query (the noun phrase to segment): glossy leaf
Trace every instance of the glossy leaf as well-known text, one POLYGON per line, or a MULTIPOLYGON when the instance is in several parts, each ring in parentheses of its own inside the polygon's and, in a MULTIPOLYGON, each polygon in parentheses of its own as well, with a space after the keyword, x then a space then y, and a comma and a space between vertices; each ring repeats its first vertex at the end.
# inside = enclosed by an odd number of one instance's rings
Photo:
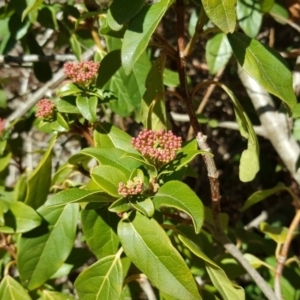
POLYGON ((230 98, 234 104, 234 108, 235 114, 241 135, 248 140, 247 149, 243 151, 241 156, 239 170, 239 177, 241 181, 246 182, 253 180, 259 170, 259 146, 256 134, 253 128, 253 126, 249 118, 240 104, 238 100, 230 89, 222 84, 220 85, 230 98))
POLYGON ((221 295, 223 299, 230 300, 241 300, 245 298, 244 290, 240 287, 233 285, 226 275, 226 273, 213 261, 202 252, 199 246, 189 239, 179 234, 179 239, 197 256, 204 260, 207 271, 214 285, 217 289, 221 295))
POLYGON ((153 199, 153 202, 156 208, 163 206, 172 207, 183 211, 188 214, 191 218, 193 222, 195 229, 196 233, 199 233, 204 219, 204 209, 203 205, 201 201, 195 193, 187 185, 182 182, 178 181, 170 181, 161 186, 153 199))
POLYGON ((144 6, 134 18, 130 20, 128 27, 125 33, 121 52, 121 56, 122 64, 126 74, 129 74, 133 67, 135 63, 143 52, 144 52, 147 46, 154 31, 158 25, 164 14, 169 6, 170 0, 162 0, 150 6, 144 6))
POLYGON ((49 191, 51 184, 51 173, 52 165, 51 161, 52 149, 56 141, 56 137, 53 137, 49 144, 48 148, 38 165, 28 179, 27 186, 27 192, 26 196, 25 203, 35 209, 43 205, 47 198, 47 191, 49 191))
POLYGON ((124 23, 125 24, 126 23, 136 15, 141 9, 144 5, 145 4, 145 0, 129 0, 125 1, 121 0, 114 0, 108 10, 107 19, 108 24, 113 30, 117 31, 121 29, 124 23))
POLYGON ((84 118, 91 122, 95 122, 97 118, 97 114, 96 113, 98 103, 98 99, 99 98, 95 97, 77 96, 76 100, 76 104, 80 112, 84 118))
POLYGON ((38 210, 38 213, 47 221, 39 227, 23 236, 19 241, 18 258, 18 268, 22 282, 30 290, 36 289, 47 280, 60 268, 69 255, 73 246, 76 234, 76 230, 78 218, 79 208, 75 203, 61 208, 51 208, 51 209, 43 207, 38 210))
POLYGON ((246 201, 240 210, 242 213, 253 205, 276 193, 280 191, 285 190, 286 187, 281 183, 278 184, 278 185, 273 188, 265 190, 260 190, 253 193, 246 201))
POLYGON ((138 168, 141 164, 136 160, 132 158, 126 156, 127 152, 121 149, 115 148, 86 148, 82 150, 81 150, 80 154, 83 154, 91 157, 96 159, 100 165, 107 165, 118 168, 121 171, 127 176, 129 176, 132 171, 138 168))
POLYGON ((292 75, 282 58, 277 52, 256 40, 250 38, 236 31, 234 34, 227 35, 235 56, 242 68, 264 88, 269 92, 284 101, 292 111, 296 103, 296 99, 292 85, 292 75))
POLYGON ((189 269, 181 256, 173 246, 164 230, 161 227, 154 219, 149 219, 138 212, 132 214, 127 218, 123 218, 118 225, 118 234, 122 244, 125 253, 138 268, 148 277, 152 284, 158 288, 164 293, 178 299, 201 299, 199 294, 193 277, 189 269))
POLYGON ((122 213, 126 212, 131 209, 131 205, 128 200, 128 199, 123 197, 116 200, 116 201, 112 203, 110 207, 108 208, 110 212, 118 213, 122 213))
POLYGON ((265 222, 261 222, 263 223, 260 223, 260 230, 271 238, 277 243, 281 244, 284 243, 287 237, 288 232, 288 228, 284 227, 272 226, 265 222))
POLYGON ((46 201, 45 206, 63 206, 69 203, 93 202, 109 202, 113 201, 114 198, 109 196, 108 194, 103 192, 104 191, 93 191, 85 190, 77 188, 69 188, 53 195, 46 201))
POLYGON ((160 171, 160 175, 164 174, 165 173, 172 173, 179 170, 185 166, 194 159, 197 155, 204 154, 212 156, 212 154, 208 152, 200 150, 191 150, 182 148, 177 154, 174 160, 173 160, 162 167, 160 171))
POLYGON ((31 298, 29 295, 27 290, 18 282, 9 275, 7 275, 1 280, 0 289, 0 299, 15 300, 31 300, 31 298))
POLYGON ((137 198, 137 201, 130 201, 131 206, 144 215, 149 218, 153 216, 155 211, 155 208, 152 200, 148 197, 141 197, 141 199, 137 198))
POLYGON ((12 156, 12 152, 5 152, 7 153, 3 152, 6 153, 1 157, 0 158, 0 172, 1 172, 8 166, 12 156))
MULTIPOLYGON (((138 111, 144 94, 146 90, 145 82, 150 69, 151 65, 149 58, 146 53, 142 53, 133 66, 130 74, 126 74, 123 66, 120 67, 111 78, 103 87, 104 89, 111 90, 116 96, 118 100, 113 102, 109 103, 109 106, 113 111, 122 116, 129 116, 133 112, 138 111)), ((115 50, 115 47, 119 47, 116 51, 118 51, 119 58, 115 60, 111 67, 111 62, 109 62, 109 66, 110 70, 108 74, 110 74, 114 71, 113 68, 117 68, 119 62, 121 66, 121 58, 120 49, 122 44, 118 43, 115 46, 113 41, 117 39, 108 38, 108 45, 112 44, 111 48, 115 50)), ((104 75, 104 81, 106 76, 104 75)), ((98 76, 101 78, 103 76, 98 76)), ((101 72, 101 65, 100 70, 101 72)))
POLYGON ((239 25, 248 37, 255 38, 259 32, 262 23, 262 19, 263 15, 262 15, 260 2, 256 1, 248 0, 237 0, 237 4, 236 11, 239 25))
POLYGON ((60 99, 57 101, 56 102, 56 107, 58 111, 62 113, 75 114, 79 114, 80 112, 76 105, 75 101, 75 97, 71 96, 67 96, 67 97, 60 99))
POLYGON ((42 291, 42 295, 41 300, 73 300, 76 299, 69 295, 61 293, 62 292, 51 291, 43 289, 42 291))
POLYGON ((156 98, 164 92, 163 79, 163 73, 165 62, 165 56, 161 56, 152 62, 152 66, 147 77, 146 81, 146 85, 147 89, 144 95, 143 100, 141 104, 141 111, 140 109, 141 116, 141 120, 145 127, 148 129, 156 130, 167 129, 167 120, 165 102, 165 97, 156 98))
MULTIPOLYGON (((65 83, 57 92, 57 96, 62 98, 67 96, 74 95, 81 93, 82 93, 82 90, 75 84, 71 82, 67 82, 69 83, 65 83)), ((59 100, 57 104, 60 104, 58 103, 62 100, 59 100)), ((63 110, 62 112, 64 112, 63 110)))
POLYGON ((103 88, 104 86, 120 68, 121 66, 121 53, 120 49, 116 49, 118 50, 113 50, 106 54, 101 61, 101 63, 98 71, 98 75, 96 83, 97 87, 103 88))
POLYGON ((82 54, 81 47, 76 35, 74 34, 72 34, 69 40, 72 50, 76 57, 78 61, 81 61, 81 56, 82 54))
POLYGON ((35 0, 31 1, 30 6, 29 4, 23 12, 22 15, 22 21, 24 21, 25 17, 32 11, 40 8, 43 2, 43 0, 35 0))
POLYGON ((236 4, 236 0, 203 0, 202 3, 204 9, 207 15, 212 22, 225 33, 233 32, 235 30, 236 22, 236 13, 235 8, 236 4))
POLYGON ((114 147, 120 149, 121 149, 130 153, 137 153, 137 151, 132 147, 131 142, 132 137, 125 132, 114 125, 107 123, 100 123, 96 128, 94 132, 94 138, 96 146, 96 147, 101 148, 110 148, 114 147))
POLYGON ((139 154, 136 154, 131 153, 127 154, 124 154, 123 158, 130 158, 134 159, 138 162, 145 166, 145 167, 149 173, 150 177, 154 178, 157 177, 158 172, 155 166, 148 162, 144 157, 139 154))
POLYGON ((222 33, 218 33, 208 40, 207 44, 206 45, 206 49, 205 56, 206 54, 206 59, 210 73, 215 74, 228 63, 229 60, 232 55, 232 50, 227 38, 226 34, 222 33))
POLYGON ((29 231, 34 228, 40 225, 42 221, 41 217, 37 214, 35 210, 22 202, 14 202, 10 207, 8 212, 4 216, 5 223, 5 227, 0 227, 0 231, 6 233, 21 233, 29 231))
POLYGON ((98 260, 107 256, 115 254, 117 252, 119 245, 119 239, 116 232, 117 230, 117 225, 119 218, 116 214, 108 212, 107 207, 102 208, 104 209, 92 210, 82 210, 81 214, 82 226, 83 232, 86 239, 87 244, 91 250, 97 256, 98 260))
POLYGON ((114 167, 107 165, 102 165, 94 168, 91 174, 92 179, 93 179, 98 186, 104 191, 110 195, 114 197, 119 198, 120 196, 118 193, 118 189, 120 181, 121 182, 126 183, 127 179, 124 173, 123 173, 118 169, 114 167))
POLYGON ((91 300, 114 299, 119 299, 122 291, 123 283, 123 274, 121 261, 118 256, 108 256, 101 259, 94 264, 90 266, 81 273, 77 278, 74 284, 79 296, 80 300, 91 300))

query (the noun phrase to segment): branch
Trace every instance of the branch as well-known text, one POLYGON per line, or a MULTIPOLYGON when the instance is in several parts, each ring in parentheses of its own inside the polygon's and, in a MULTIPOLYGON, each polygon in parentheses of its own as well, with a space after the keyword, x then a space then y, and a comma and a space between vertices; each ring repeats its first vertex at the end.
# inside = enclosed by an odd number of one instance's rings
POLYGON ((26 54, 24 55, 16 56, 4 55, 0 55, 0 63, 8 64, 13 63, 21 64, 24 63, 42 62, 57 61, 65 62, 66 61, 75 61, 76 59, 75 55, 71 54, 66 54, 46 55, 34 55, 36 54, 30 55, 26 54))
POLYGON ((280 281, 285 264, 287 258, 290 245, 293 238, 293 235, 300 221, 300 209, 298 209, 294 218, 288 230, 287 234, 286 239, 281 249, 280 255, 277 259, 277 264, 276 268, 275 275, 274 289, 276 294, 279 299, 282 299, 280 281))
MULTIPOLYGON (((238 124, 236 122, 226 121, 222 121, 218 122, 217 120, 217 124, 214 127, 229 129, 235 130, 239 130, 238 124)), ((181 114, 174 112, 170 112, 170 114, 174 121, 181 122, 189 122, 190 120, 188 115, 186 114, 181 114)), ((268 138, 268 137, 261 126, 253 126, 254 130, 257 135, 262 136, 266 138, 268 138)))
POLYGON ((300 153, 300 147, 290 133, 287 117, 285 114, 277 112, 274 107, 274 104, 270 95, 253 79, 239 67, 238 74, 252 102, 257 113, 264 131, 286 167, 294 178, 297 183, 300 184, 300 168, 297 169, 297 163, 300 153))

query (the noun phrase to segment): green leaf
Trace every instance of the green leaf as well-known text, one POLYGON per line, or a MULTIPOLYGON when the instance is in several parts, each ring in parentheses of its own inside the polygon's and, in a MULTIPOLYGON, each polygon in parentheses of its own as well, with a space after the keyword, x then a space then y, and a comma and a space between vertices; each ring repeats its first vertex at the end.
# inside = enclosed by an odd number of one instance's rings
POLYGON ((118 199, 114 202, 111 205, 108 209, 110 212, 119 213, 117 214, 126 212, 131 209, 131 205, 128 200, 128 199, 123 197, 119 199, 118 199))
POLYGON ((107 16, 107 20, 108 24, 113 30, 117 31, 121 29, 123 24, 125 24, 137 14, 145 4, 145 0, 114 0, 109 8, 107 16))
POLYGON ((275 241, 275 242, 279 244, 283 244, 285 241, 287 237, 288 232, 288 228, 284 227, 272 226, 265 222, 261 222, 260 225, 260 230, 275 241))
POLYGON ((253 193, 246 201, 240 210, 242 213, 253 205, 278 192, 286 189, 285 185, 281 183, 280 183, 273 188, 265 190, 260 190, 253 193))
POLYGON ((0 289, 0 299, 18 300, 22 299, 23 300, 31 300, 31 298, 29 295, 27 290, 23 288, 23 286, 9 275, 7 275, 1 280, 0 289))
POLYGON ((262 44, 258 41, 250 38, 236 31, 234 34, 229 34, 228 37, 230 43, 233 51, 241 67, 264 88, 269 92, 280 98, 282 100, 288 105, 292 111, 297 102, 292 85, 292 75, 290 71, 287 67, 282 57, 275 51, 267 46, 262 44))
POLYGON ((97 257, 99 259, 103 258, 107 256, 115 254, 117 252, 119 245, 119 239, 116 233, 117 229, 117 224, 120 218, 115 214, 109 212, 105 206, 104 208, 96 210, 82 210, 81 213, 82 227, 86 242, 90 249, 97 257))
POLYGON ((204 209, 203 205, 201 201, 195 193, 187 185, 182 182, 178 181, 170 181, 160 187, 153 199, 153 202, 156 208, 158 208, 162 206, 173 207, 183 211, 189 215, 192 219, 196 232, 199 233, 204 219, 204 209))
MULTIPOLYGON (((115 148, 86 148, 82 150, 81 149, 80 154, 86 155, 96 159, 100 165, 107 165, 118 168, 121 172, 122 171, 128 178, 131 173, 134 170, 141 166, 141 163, 134 159, 130 157, 126 156, 127 152, 121 149, 115 148)), ((76 157, 76 154, 75 156, 72 157, 76 157)))
POLYGON ((151 178, 153 178, 157 177, 158 172, 155 166, 148 162, 144 157, 139 154, 127 153, 129 154, 124 154, 123 158, 131 158, 139 162, 143 165, 144 165, 148 172, 151 178))
POLYGON ((161 0, 161 1, 150 6, 144 6, 134 18, 130 20, 128 27, 125 33, 121 52, 121 56, 122 64, 126 74, 129 74, 133 67, 135 63, 143 52, 144 52, 147 46, 154 31, 158 25, 166 11, 170 3, 170 0, 161 0))
POLYGON ((197 256, 204 260, 207 271, 214 285, 217 289, 221 295, 224 300, 241 300, 245 299, 244 290, 240 287, 234 286, 228 278, 225 272, 213 261, 208 257, 200 250, 199 246, 189 239, 179 234, 179 239, 197 256))
POLYGON ((42 296, 41 300, 75 300, 72 296, 65 294, 64 294, 60 292, 51 291, 43 289, 42 292, 42 296))
POLYGON ((45 206, 64 206, 69 203, 95 202, 111 202, 115 199, 102 191, 92 191, 75 188, 69 188, 53 195, 46 201, 45 206))
MULTIPOLYGON (((104 88, 113 92, 117 97, 118 101, 113 101, 108 105, 113 111, 122 116, 129 116, 133 112, 139 110, 142 99, 144 94, 146 90, 145 82, 149 71, 151 67, 150 59, 144 51, 138 59, 133 66, 131 74, 126 75, 123 65, 104 86, 104 88)), ((109 66, 110 70, 108 74, 111 74, 119 63, 121 66, 121 58, 120 51, 118 48, 118 53, 119 57, 114 60, 114 64, 109 61, 109 66)), ((109 48, 113 48, 113 51, 117 47, 121 48, 122 44, 113 42, 117 39, 109 38, 107 40, 109 48)), ((114 56, 109 58, 114 59, 114 56)), ((98 77, 102 78, 102 75, 98 77)), ((104 75, 105 80, 106 75, 104 75)))
POLYGON ((61 208, 49 208, 43 207, 38 209, 38 213, 45 219, 45 223, 32 231, 27 233, 19 240, 18 249, 18 268, 22 282, 29 290, 33 290, 39 287, 45 282, 60 268, 71 252, 76 235, 76 229, 78 220, 79 208, 75 203, 61 208))
POLYGON ((98 103, 98 98, 96 97, 77 96, 76 101, 76 105, 80 112, 84 118, 91 122, 95 122, 97 120, 97 116, 96 112, 98 103))
POLYGON ((118 193, 118 189, 120 181, 121 182, 126 183, 127 179, 124 173, 117 168, 107 165, 101 165, 94 168, 91 174, 92 178, 101 189, 110 195, 114 197, 119 198, 120 196, 118 193))
POLYGON ((105 123, 103 122, 97 126, 94 132, 94 138, 96 147, 101 148, 111 148, 115 147, 116 148, 121 149, 127 152, 137 154, 135 153, 139 153, 132 147, 131 142, 132 137, 122 130, 115 126, 109 123, 105 123))
POLYGON ((166 68, 164 68, 163 77, 163 81, 164 85, 168 86, 169 87, 178 87, 180 84, 179 80, 179 76, 177 72, 171 70, 166 68))
POLYGON ((106 54, 102 60, 98 71, 98 75, 96 83, 97 87, 103 88, 106 83, 111 79, 116 72, 120 69, 121 65, 121 53, 120 48, 116 50, 110 51, 110 52, 106 54))
POLYGON ((22 22, 23 22, 25 18, 28 14, 34 10, 36 10, 40 8, 43 2, 43 0, 31 0, 29 3, 29 4, 23 12, 22 15, 22 20, 21 18, 22 22))
POLYGON ((235 8, 236 4, 236 0, 203 0, 202 3, 204 9, 207 15, 212 22, 220 29, 224 32, 227 33, 231 32, 230 33, 234 31, 236 26, 236 12, 235 8))
POLYGON ((71 46, 71 48, 76 57, 78 61, 81 61, 81 57, 82 53, 79 41, 78 40, 76 35, 74 34, 73 33, 70 37, 69 41, 71 46))
POLYGON ((1 157, 0 158, 0 172, 1 172, 8 166, 12 156, 12 152, 4 152, 5 154, 1 157))
POLYGON ((173 246, 164 230, 161 227, 154 219, 149 219, 137 212, 130 214, 128 218, 123 218, 118 225, 118 234, 122 244, 125 253, 131 260, 149 279, 153 285, 154 285, 164 293, 178 299, 201 299, 199 294, 193 277, 189 269, 181 256, 173 246))
POLYGON ((115 256, 111 255, 103 258, 98 261, 94 264, 90 266, 81 273, 77 278, 74 284, 75 287, 81 300, 91 300, 114 299, 119 299, 122 291, 123 285, 123 275, 122 264, 119 256, 115 256))
MULTIPOLYGON (((67 96, 63 98, 58 100, 59 101, 55 101, 55 104, 58 111, 62 113, 75 114, 79 114, 80 112, 76 105, 75 97, 71 96, 67 96)), ((74 90, 73 88, 69 89, 67 89, 63 91, 64 87, 61 88, 62 93, 66 92, 72 95, 74 90)), ((74 92, 74 94, 80 93, 82 91, 76 88, 78 92, 74 92)))
POLYGON ((136 197, 136 201, 135 202, 133 197, 133 199, 130 199, 130 205, 135 209, 147 217, 150 218, 154 215, 155 209, 153 202, 150 197, 139 195, 136 197))
POLYGON ((237 4, 236 11, 239 25, 245 33, 247 35, 252 38, 255 38, 259 32, 262 22, 263 14, 262 16, 261 8, 261 4, 258 0, 257 2, 252 0, 237 0, 237 4))
POLYGON ((226 86, 222 84, 219 84, 228 95, 234 104, 234 108, 235 114, 241 135, 248 140, 247 149, 243 151, 240 161, 239 172, 239 176, 241 181, 246 182, 253 180, 259 170, 259 146, 257 138, 251 122, 242 106, 240 104, 238 100, 230 89, 226 86))
POLYGON ((4 216, 5 223, 5 227, 0 227, 0 231, 6 233, 21 233, 29 231, 34 228, 40 225, 42 221, 41 217, 36 213, 34 209, 27 205, 21 202, 14 202, 10 207, 8 212, 4 216))
MULTIPOLYGON (((57 96, 62 98, 63 97, 64 97, 72 95, 76 95, 83 92, 82 91, 75 83, 69 82, 65 84, 57 91, 57 96)), ((59 100, 57 104, 60 104, 58 103, 62 100, 59 100)), ((62 112, 64 112, 63 110, 62 112)))
POLYGON ((229 60, 232 55, 232 50, 227 38, 226 34, 222 33, 218 33, 208 40, 207 44, 206 45, 206 49, 205 56, 206 54, 206 59, 210 73, 213 74, 217 73, 217 72, 227 64, 229 60))
POLYGON ((172 173, 179 170, 185 166, 190 162, 198 155, 203 154, 212 156, 212 154, 208 152, 201 150, 191 150, 183 148, 177 153, 175 159, 163 166, 161 170, 160 171, 160 176, 163 174, 168 173, 172 173))
POLYGON ((147 89, 144 95, 143 100, 141 104, 141 108, 140 112, 141 116, 141 120, 144 125, 147 129, 158 130, 167 128, 167 120, 165 102, 165 97, 156 98, 164 92, 163 79, 163 72, 166 58, 165 56, 161 56, 152 62, 152 66, 147 77, 146 81, 146 85, 147 89))
POLYGON ((52 149, 56 141, 55 135, 50 142, 48 148, 38 165, 28 179, 27 186, 27 192, 26 196, 25 203, 35 209, 43 205, 47 198, 48 192, 50 188, 51 184, 51 173, 52 165, 51 161, 52 149))
POLYGON ((61 113, 58 112, 56 113, 57 123, 66 130, 69 131, 70 129, 69 125, 67 121, 61 113))

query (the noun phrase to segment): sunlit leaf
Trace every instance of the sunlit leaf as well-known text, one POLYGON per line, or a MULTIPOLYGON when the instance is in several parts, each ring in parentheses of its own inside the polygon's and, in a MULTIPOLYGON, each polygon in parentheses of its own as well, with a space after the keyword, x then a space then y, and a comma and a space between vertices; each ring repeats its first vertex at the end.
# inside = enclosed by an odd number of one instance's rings
POLYGON ((27 290, 18 282, 10 276, 6 275, 1 281, 0 288, 0 299, 15 300, 30 300, 32 299, 29 295, 27 290))
POLYGON ((49 190, 51 185, 51 181, 52 157, 51 159, 52 153, 52 149, 56 141, 56 137, 53 137, 48 146, 47 150, 40 161, 38 165, 33 172, 29 177, 27 183, 27 192, 26 196, 25 203, 35 209, 43 205, 47 198, 47 193, 49 190))
POLYGON ((76 229, 78 220, 79 208, 76 204, 65 205, 63 208, 47 208, 43 207, 38 209, 38 213, 45 219, 45 223, 32 231, 27 233, 20 238, 18 246, 18 268, 22 282, 29 290, 35 289, 42 285, 47 280, 60 268, 69 255, 73 246, 76 234, 76 229))
POLYGON ((154 219, 149 219, 138 212, 135 214, 132 213, 128 218, 123 218, 120 222, 118 228, 118 234, 122 244, 125 253, 131 260, 149 279, 153 284, 166 294, 179 299, 187 299, 192 300, 201 299, 191 272, 184 261, 181 256, 173 246, 166 233, 154 219))
POLYGON ((241 33, 237 32, 227 35, 235 56, 242 68, 264 88, 269 92, 278 97, 288 105, 292 111, 297 102, 292 85, 292 75, 282 57, 274 50, 254 39, 252 39, 241 33))
POLYGON ((155 195, 153 199, 154 203, 157 208, 162 206, 173 207, 183 211, 189 215, 192 219, 196 232, 199 233, 204 219, 204 210, 203 205, 201 201, 198 197, 187 185, 182 182, 178 181, 169 181, 162 186, 155 195))
POLYGON ((114 299, 119 299, 120 295, 122 291, 123 283, 123 275, 122 266, 121 262, 120 257, 111 255, 103 258, 98 261, 94 264, 90 266, 81 273, 77 278, 74 284, 79 296, 80 300, 91 300, 114 299))
POLYGON ((236 0, 203 0, 202 3, 204 9, 207 15, 214 24, 218 27, 224 32, 226 33, 233 32, 235 28, 236 24, 236 0))

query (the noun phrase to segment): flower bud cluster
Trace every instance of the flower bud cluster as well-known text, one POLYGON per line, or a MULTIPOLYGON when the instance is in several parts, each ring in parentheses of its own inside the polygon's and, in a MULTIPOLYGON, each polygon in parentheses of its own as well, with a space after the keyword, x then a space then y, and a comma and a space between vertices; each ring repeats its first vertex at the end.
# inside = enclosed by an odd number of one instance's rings
POLYGON ((133 180, 130 180, 125 184, 122 182, 119 183, 118 193, 124 197, 131 195, 135 195, 140 194, 143 192, 143 184, 140 178, 136 177, 134 177, 133 180))
POLYGON ((55 105, 54 104, 51 100, 47 99, 41 99, 36 105, 37 110, 36 115, 36 117, 49 118, 51 118, 53 115, 55 105))
POLYGON ((64 64, 64 73, 71 79, 73 83, 84 84, 86 84, 90 82, 97 74, 100 64, 99 62, 87 61, 83 62, 74 63, 68 62, 64 64))
POLYGON ((182 141, 181 137, 177 137, 170 131, 166 132, 163 130, 158 131, 148 130, 144 130, 139 133, 138 138, 133 138, 131 143, 135 149, 141 152, 144 156, 152 161, 156 161, 165 163, 169 162, 174 159, 176 155, 176 151, 180 149, 182 145, 182 141))
POLYGON ((2 137, 4 132, 5 132, 5 126, 6 120, 5 119, 1 119, 0 117, 0 139, 2 137))

